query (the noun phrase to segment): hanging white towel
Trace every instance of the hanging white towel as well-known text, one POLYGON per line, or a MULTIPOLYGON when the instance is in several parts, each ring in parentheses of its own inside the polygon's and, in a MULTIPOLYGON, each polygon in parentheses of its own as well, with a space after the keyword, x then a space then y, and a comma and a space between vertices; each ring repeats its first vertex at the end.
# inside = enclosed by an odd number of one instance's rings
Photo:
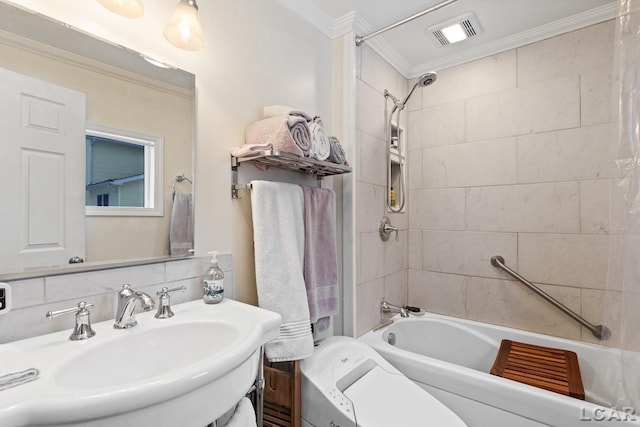
POLYGON ((261 181, 252 181, 252 190, 251 194, 254 238, 256 280, 259 306, 278 313, 283 317, 279 337, 266 344, 265 352, 269 361, 286 361, 303 359, 313 354, 313 340, 311 332, 310 318, 303 272, 304 252, 304 204, 302 188, 298 185, 284 183, 261 181))
POLYGON ((189 250, 194 248, 193 228, 192 193, 186 194, 176 192, 174 195, 172 215, 171 218, 169 235, 170 253, 171 256, 184 256, 189 255, 189 250))
POLYGON ((225 427, 257 427, 254 409, 252 403, 248 398, 244 397, 237 405, 235 411, 229 421, 225 425, 225 427))

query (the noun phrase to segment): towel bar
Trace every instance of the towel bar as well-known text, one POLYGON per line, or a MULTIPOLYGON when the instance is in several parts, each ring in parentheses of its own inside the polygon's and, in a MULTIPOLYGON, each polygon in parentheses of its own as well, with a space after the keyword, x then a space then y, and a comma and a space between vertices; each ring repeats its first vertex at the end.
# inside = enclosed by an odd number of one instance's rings
POLYGON ((232 199, 238 199, 238 190, 251 189, 251 184, 238 184, 238 168, 240 164, 248 162, 261 165, 264 167, 271 167, 281 169, 285 169, 308 174, 320 179, 327 176, 349 173, 352 171, 351 167, 344 165, 325 161, 321 161, 311 158, 298 156, 277 150, 266 150, 249 157, 239 157, 231 156, 231 169, 232 173, 231 192, 232 199))

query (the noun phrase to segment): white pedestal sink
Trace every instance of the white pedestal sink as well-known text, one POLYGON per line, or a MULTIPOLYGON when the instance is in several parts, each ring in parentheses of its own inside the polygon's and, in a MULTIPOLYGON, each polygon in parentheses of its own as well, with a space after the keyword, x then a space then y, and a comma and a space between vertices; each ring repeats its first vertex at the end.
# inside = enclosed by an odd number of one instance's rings
POLYGON ((240 400, 253 383, 259 364, 261 345, 278 336, 281 319, 276 313, 230 300, 214 305, 208 305, 199 300, 173 306, 174 317, 162 320, 154 318, 154 312, 137 314, 138 326, 124 330, 113 329, 113 320, 92 325, 97 335, 81 342, 68 340, 70 330, 0 345, 0 375, 35 367, 40 373, 38 379, 0 392, 0 427, 35 426, 130 426, 203 427, 222 415, 240 400))

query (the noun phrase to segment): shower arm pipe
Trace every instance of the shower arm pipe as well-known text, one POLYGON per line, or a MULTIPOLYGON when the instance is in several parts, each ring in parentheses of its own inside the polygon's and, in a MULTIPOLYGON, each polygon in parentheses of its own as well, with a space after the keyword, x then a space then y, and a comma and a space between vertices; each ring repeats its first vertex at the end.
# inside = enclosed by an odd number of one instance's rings
POLYGON ((524 284, 527 287, 550 303, 589 330, 597 338, 601 340, 605 340, 609 338, 611 334, 610 330, 605 325, 594 325, 589 322, 554 298, 527 280, 509 267, 505 265, 505 259, 501 256, 493 256, 491 259, 491 264, 495 267, 502 269, 512 277, 524 284))
POLYGON ((364 36, 356 36, 355 41, 356 46, 361 46, 365 41, 382 33, 395 28, 409 22, 422 16, 429 13, 449 5, 458 1, 459 0, 446 0, 431 7, 404 19, 373 32, 364 36))

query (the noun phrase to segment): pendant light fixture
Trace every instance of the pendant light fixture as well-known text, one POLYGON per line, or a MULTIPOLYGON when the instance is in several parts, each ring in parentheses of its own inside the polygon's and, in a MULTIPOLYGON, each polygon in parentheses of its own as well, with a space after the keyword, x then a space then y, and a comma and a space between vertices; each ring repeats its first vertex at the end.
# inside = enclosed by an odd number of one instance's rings
POLYGON ((198 17, 198 8, 196 0, 180 0, 174 11, 174 12, 164 29, 163 34, 168 41, 175 46, 186 50, 193 51, 201 49, 203 45, 202 32, 201 26, 198 17))
POLYGON ((107 9, 117 14, 125 17, 134 18, 141 18, 144 14, 144 7, 143 0, 98 0, 99 3, 107 9))

